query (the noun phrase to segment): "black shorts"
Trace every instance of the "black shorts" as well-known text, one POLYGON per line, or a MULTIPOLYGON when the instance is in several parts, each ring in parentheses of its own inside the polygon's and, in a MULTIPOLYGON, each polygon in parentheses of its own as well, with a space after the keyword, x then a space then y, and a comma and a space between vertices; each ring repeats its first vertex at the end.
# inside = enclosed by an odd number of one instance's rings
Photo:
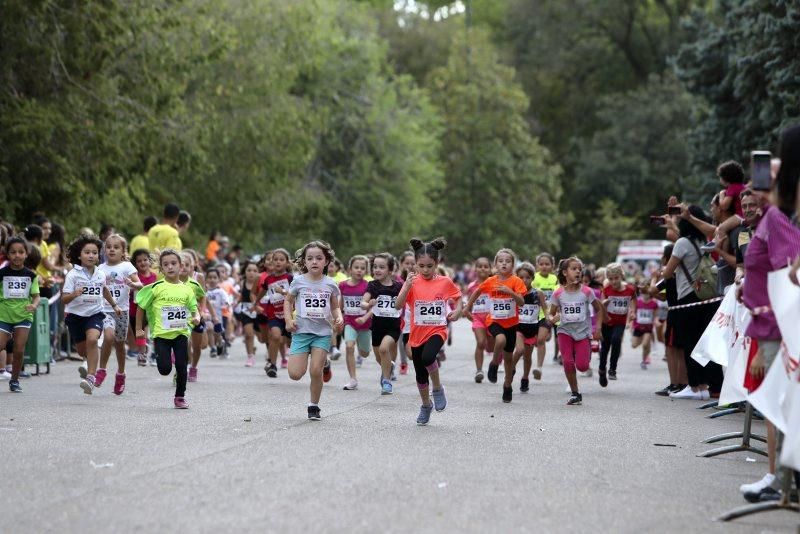
POLYGON ((291 338, 291 335, 286 328, 286 324, 284 319, 272 318, 274 319, 268 319, 267 326, 268 324, 269 329, 274 328, 279 328, 283 337, 291 338))
POLYGON ((518 332, 522 334, 524 338, 528 339, 533 338, 538 336, 539 324, 534 324, 520 323, 518 326, 518 332))
POLYGON ((256 318, 243 313, 237 313, 233 316, 244 326, 249 324, 254 325, 256 324, 256 318))
POLYGON ((539 320, 538 325, 539 328, 543 328, 549 330, 551 330, 552 326, 550 322, 545 318, 543 318, 539 320))
POLYGON ((633 329, 632 336, 635 337, 643 337, 643 335, 648 334, 652 334, 653 330, 652 326, 651 324, 650 328, 637 328, 633 329))
POLYGON ((72 343, 80 343, 86 341, 86 332, 90 329, 94 329, 102 333, 105 314, 101 312, 87 317, 71 314, 66 315, 65 319, 65 323, 68 328, 72 343))
POLYGON ((376 348, 380 346, 385 336, 389 336, 397 343, 401 334, 399 323, 395 328, 383 326, 376 326, 374 323, 371 330, 372 340, 372 346, 376 348))
POLYGON ((506 342, 503 350, 506 352, 513 352, 516 345, 516 335, 518 328, 518 324, 508 328, 501 327, 498 323, 493 323, 489 326, 488 330, 491 335, 495 337, 502 334, 506 336, 506 342))

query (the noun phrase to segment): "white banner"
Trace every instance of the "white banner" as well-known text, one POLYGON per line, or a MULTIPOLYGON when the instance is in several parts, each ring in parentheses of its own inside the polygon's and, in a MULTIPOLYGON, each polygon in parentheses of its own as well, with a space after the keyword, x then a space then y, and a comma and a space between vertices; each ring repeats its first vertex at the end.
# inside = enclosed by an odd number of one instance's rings
POLYGON ((789 268, 769 273, 768 290, 771 308, 774 313, 785 344, 794 363, 793 368, 796 370, 800 353, 800 288, 792 283, 788 276, 789 268))
POLYGON ((723 406, 747 400, 748 392, 744 385, 744 381, 751 342, 750 338, 742 335, 737 340, 731 351, 722 386, 718 402, 720 406, 723 406))
POLYGON ((781 466, 787 466, 800 471, 800 383, 796 378, 792 381, 787 395, 786 402, 788 410, 787 423, 787 431, 785 432, 781 455, 779 460, 781 466))
POLYGON ((736 344, 744 337, 744 333, 750 321, 750 315, 746 308, 736 300, 735 291, 730 289, 725 296, 712 320, 711 320, 692 353, 691 357, 704 366, 711 360, 723 366, 728 366, 728 360, 736 344))

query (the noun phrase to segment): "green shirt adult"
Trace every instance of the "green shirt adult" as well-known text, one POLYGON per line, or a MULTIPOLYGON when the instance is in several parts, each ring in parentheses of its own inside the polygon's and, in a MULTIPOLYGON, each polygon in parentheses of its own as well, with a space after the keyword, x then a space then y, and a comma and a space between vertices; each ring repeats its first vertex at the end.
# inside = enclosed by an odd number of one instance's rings
POLYGON ((13 325, 27 321, 33 321, 33 312, 26 311, 26 307, 32 303, 33 297, 40 294, 37 274, 33 271, 24 267, 18 270, 13 269, 11 265, 7 265, 0 270, 0 322, 13 325))
POLYGON ((136 304, 146 312, 149 324, 154 338, 174 339, 181 335, 189 337, 191 331, 191 319, 197 312, 197 302, 194 290, 187 284, 180 282, 172 283, 162 279, 139 290, 136 295, 136 304))

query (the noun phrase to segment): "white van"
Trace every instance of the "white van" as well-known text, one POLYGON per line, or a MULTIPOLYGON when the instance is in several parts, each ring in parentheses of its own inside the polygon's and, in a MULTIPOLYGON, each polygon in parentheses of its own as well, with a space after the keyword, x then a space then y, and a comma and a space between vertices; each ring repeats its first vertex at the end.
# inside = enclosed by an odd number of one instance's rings
POLYGON ((633 278, 640 274, 645 277, 649 277, 653 271, 659 268, 661 264, 661 260, 665 246, 670 244, 670 241, 664 240, 623 240, 619 246, 615 262, 622 264, 629 278, 633 278))

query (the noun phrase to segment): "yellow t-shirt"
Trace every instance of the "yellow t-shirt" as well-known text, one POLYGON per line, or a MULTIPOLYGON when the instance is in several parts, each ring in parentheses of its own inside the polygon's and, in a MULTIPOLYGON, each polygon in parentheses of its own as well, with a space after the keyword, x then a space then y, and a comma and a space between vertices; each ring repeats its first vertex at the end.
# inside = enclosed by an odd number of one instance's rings
POLYGON ((43 240, 39 246, 40 252, 42 259, 38 265, 36 269, 36 274, 44 280, 48 279, 53 275, 44 265, 44 259, 49 259, 50 253, 50 248, 48 244, 43 240))
POLYGON ((140 249, 150 250, 149 241, 148 235, 138 234, 131 240, 129 248, 129 252, 133 252, 140 249))
POLYGON ((149 246, 151 250, 163 250, 167 248, 172 248, 179 251, 182 249, 182 243, 177 230, 172 226, 164 224, 157 224, 150 229, 148 233, 149 246))
POLYGON ((554 274, 550 274, 546 277, 541 275, 540 273, 536 273, 532 281, 532 287, 536 289, 540 290, 544 293, 546 301, 545 305, 541 307, 540 315, 540 319, 544 318, 546 309, 549 309, 550 303, 550 299, 553 293, 559 286, 558 277, 554 274))

